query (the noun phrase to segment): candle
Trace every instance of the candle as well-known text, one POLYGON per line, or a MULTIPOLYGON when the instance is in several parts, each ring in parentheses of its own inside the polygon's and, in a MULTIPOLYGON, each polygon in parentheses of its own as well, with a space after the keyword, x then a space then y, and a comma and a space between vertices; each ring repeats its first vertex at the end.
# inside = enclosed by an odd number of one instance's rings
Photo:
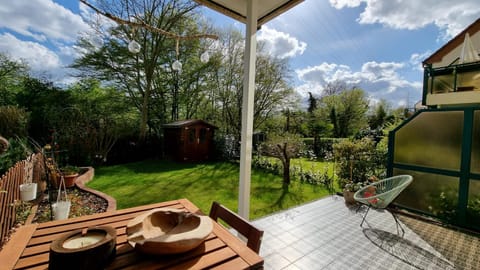
POLYGON ((63 247, 67 249, 75 249, 84 247, 92 245, 97 243, 104 239, 106 234, 103 232, 91 231, 93 232, 87 232, 85 235, 79 234, 65 240, 63 244, 63 247))

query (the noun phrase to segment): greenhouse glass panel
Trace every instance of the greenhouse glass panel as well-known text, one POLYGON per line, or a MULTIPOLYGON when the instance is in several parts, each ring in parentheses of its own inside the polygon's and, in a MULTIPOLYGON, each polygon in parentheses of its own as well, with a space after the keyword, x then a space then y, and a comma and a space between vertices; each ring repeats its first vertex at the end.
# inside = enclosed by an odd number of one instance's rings
POLYGON ((460 169, 461 157, 463 122, 463 111, 439 111, 431 112, 427 111, 419 114, 395 133, 395 144, 394 161, 395 163, 458 171, 460 169))
POLYGON ((475 111, 474 114, 474 119, 473 130, 472 139, 471 160, 471 172, 480 174, 480 111, 475 111))
POLYGON ((469 190, 467 210, 467 216, 466 220, 472 225, 476 227, 480 227, 480 180, 470 180, 469 185, 469 190))
POLYGON ((404 207, 420 211, 435 216, 444 220, 454 221, 456 218, 456 211, 458 203, 458 190, 459 182, 458 178, 449 176, 405 170, 394 169, 394 175, 405 174, 412 175, 414 180, 397 198, 394 203, 404 207))

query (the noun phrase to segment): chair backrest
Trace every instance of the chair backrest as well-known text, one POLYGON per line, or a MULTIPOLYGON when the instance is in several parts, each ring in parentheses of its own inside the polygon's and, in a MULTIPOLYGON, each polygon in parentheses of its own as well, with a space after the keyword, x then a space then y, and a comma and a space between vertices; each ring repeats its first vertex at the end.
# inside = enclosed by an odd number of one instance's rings
POLYGON ((378 208, 385 208, 413 181, 413 177, 410 175, 398 175, 396 176, 390 177, 371 184, 366 186, 359 190, 354 194, 354 199, 359 202, 378 208))
POLYGON ((211 208, 209 215, 213 220, 218 221, 219 218, 226 223, 246 238, 247 238, 247 246, 251 249, 257 253, 259 253, 262 237, 264 232, 255 227, 255 226, 237 214, 217 202, 213 202, 211 208))

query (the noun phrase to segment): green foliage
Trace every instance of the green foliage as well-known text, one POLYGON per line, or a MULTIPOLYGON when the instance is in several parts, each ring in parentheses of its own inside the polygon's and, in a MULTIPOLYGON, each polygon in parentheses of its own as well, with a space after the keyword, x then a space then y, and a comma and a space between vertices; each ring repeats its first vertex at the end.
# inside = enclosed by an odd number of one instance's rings
POLYGON ((32 203, 30 202, 25 202, 20 200, 16 200, 14 204, 15 210, 15 220, 16 224, 25 224, 25 222, 30 214, 32 209, 32 203))
POLYGON ((354 88, 350 90, 345 90, 324 97, 320 100, 319 109, 315 112, 318 117, 324 121, 329 121, 329 123, 333 125, 333 137, 342 138, 346 138, 354 135, 361 129, 367 126, 367 120, 366 113, 368 110, 368 101, 365 93, 362 89, 354 88))
POLYGON ((23 109, 19 108, 15 106, 0 106, 0 135, 8 139, 16 136, 21 137, 27 137, 27 132, 28 118, 29 114, 23 109))
MULTIPOLYGON (((47 124, 49 128, 49 133, 46 141, 57 151, 61 151, 61 156, 57 161, 61 164, 71 163, 76 164, 91 164, 96 161, 101 162, 105 161, 111 149, 119 137, 129 136, 136 133, 138 120, 135 110, 129 105, 125 96, 111 87, 102 87, 97 80, 82 80, 61 93, 67 97, 63 107, 53 105, 51 109, 39 114, 47 117, 47 124)), ((57 94, 53 89, 52 96, 57 94)))
POLYGON ((22 139, 17 137, 18 138, 13 138, 9 140, 10 145, 6 152, 0 156, 0 175, 3 175, 5 173, 18 162, 25 159, 31 152, 27 147, 28 143, 27 143, 26 139, 22 139))
POLYGON ((80 172, 80 168, 76 166, 71 165, 67 165, 65 166, 60 168, 60 171, 65 175, 72 175, 76 174, 80 172))
POLYGON ((336 172, 340 182, 341 187, 344 188, 349 182, 352 186, 356 183, 367 183, 372 176, 379 177, 383 177, 383 173, 385 169, 384 156, 378 153, 374 143, 370 138, 364 138, 359 140, 344 140, 333 145, 334 153, 336 164, 336 172))
POLYGON ((22 88, 21 84, 23 76, 26 76, 27 66, 23 63, 11 60, 6 54, 0 52, 0 106, 12 105, 16 105, 16 95, 22 88))

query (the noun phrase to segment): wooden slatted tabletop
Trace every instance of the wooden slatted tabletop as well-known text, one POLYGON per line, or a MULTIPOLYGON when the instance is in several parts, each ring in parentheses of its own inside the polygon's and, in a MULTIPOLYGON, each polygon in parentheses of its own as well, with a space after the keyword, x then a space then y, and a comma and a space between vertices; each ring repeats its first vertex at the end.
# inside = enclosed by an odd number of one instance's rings
POLYGON ((23 226, 18 229, 0 253, 0 269, 48 269, 50 243, 63 234, 75 230, 90 227, 105 225, 114 227, 117 233, 116 254, 115 259, 108 265, 106 269, 263 269, 263 259, 257 254, 251 250, 240 240, 222 226, 215 222, 213 230, 205 242, 198 247, 188 252, 182 254, 155 256, 145 256, 137 252, 127 243, 126 226, 131 219, 145 212, 155 208, 168 207, 183 209, 196 214, 203 214, 195 205, 186 199, 171 201, 119 210, 70 219, 23 226))

